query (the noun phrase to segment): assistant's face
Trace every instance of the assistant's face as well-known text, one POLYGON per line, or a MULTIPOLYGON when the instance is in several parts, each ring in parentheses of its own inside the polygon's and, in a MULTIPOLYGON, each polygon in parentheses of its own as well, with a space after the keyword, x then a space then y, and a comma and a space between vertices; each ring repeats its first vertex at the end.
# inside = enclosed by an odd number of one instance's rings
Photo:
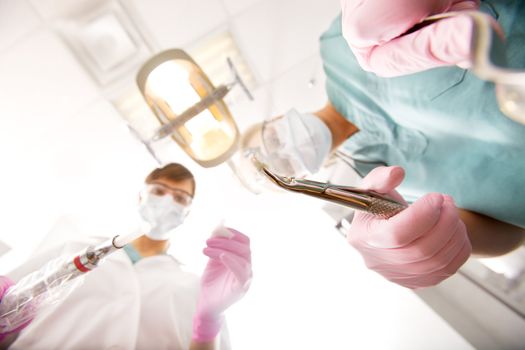
POLYGON ((151 193, 158 196, 169 195, 173 198, 174 202, 175 202, 185 207, 190 207, 193 198, 191 194, 194 190, 192 181, 188 179, 189 180, 176 181, 166 178, 159 178, 148 184, 150 188, 151 193))

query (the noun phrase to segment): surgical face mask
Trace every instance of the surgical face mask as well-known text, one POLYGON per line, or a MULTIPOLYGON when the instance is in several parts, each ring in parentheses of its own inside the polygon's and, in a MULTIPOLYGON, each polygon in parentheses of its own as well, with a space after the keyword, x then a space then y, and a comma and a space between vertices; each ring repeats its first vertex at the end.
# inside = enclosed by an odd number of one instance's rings
POLYGON ((296 110, 292 109, 283 116, 272 120, 266 121, 263 126, 262 137, 266 152, 267 160, 269 164, 276 172, 286 176, 302 176, 315 173, 320 170, 330 151, 332 142, 332 136, 330 131, 323 121, 313 114, 307 113, 300 113, 296 110))
POLYGON ((165 240, 169 239, 171 231, 182 224, 189 210, 188 208, 174 201, 171 195, 156 195, 147 190, 142 193, 141 202, 138 209, 141 216, 144 220, 150 224, 151 230, 145 235, 154 240, 165 240))

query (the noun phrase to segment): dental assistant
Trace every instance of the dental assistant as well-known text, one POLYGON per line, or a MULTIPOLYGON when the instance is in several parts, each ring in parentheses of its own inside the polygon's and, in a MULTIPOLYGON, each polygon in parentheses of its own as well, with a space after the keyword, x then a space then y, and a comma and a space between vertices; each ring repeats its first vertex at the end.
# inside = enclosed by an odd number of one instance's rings
POLYGON ((413 204, 407 209, 388 220, 379 220, 367 214, 357 212, 347 235, 349 243, 360 252, 367 266, 391 281, 410 288, 432 286, 453 275, 472 253, 481 256, 497 256, 510 252, 525 242, 525 126, 512 121, 500 112, 495 95, 494 84, 481 80, 460 65, 468 67, 469 53, 465 43, 470 43, 472 33, 465 24, 465 18, 439 21, 427 27, 413 28, 423 17, 451 9, 476 8, 492 17, 504 31, 508 42, 507 57, 511 66, 525 70, 525 1, 421 1, 371 1, 343 1, 343 15, 338 17, 321 37, 321 54, 327 79, 326 86, 329 104, 314 113, 301 113, 292 109, 263 133, 267 145, 277 145, 269 152, 268 162, 278 168, 283 164, 295 164, 300 173, 318 171, 330 152, 339 148, 353 159, 353 166, 364 178, 362 186, 402 200, 402 196, 413 204), (295 144, 298 138, 284 136, 297 130, 295 120, 300 120, 309 133, 308 144, 295 144), (444 44, 450 44, 450 61, 429 54, 429 48, 436 48, 437 55, 444 44), (443 37, 434 36, 441 28, 458 42, 443 42, 443 37), (395 37, 410 29, 406 36, 395 37))
MULTIPOLYGON (((242 298, 249 288, 252 275, 251 264, 250 242, 247 236, 231 228, 219 227, 214 232, 203 252, 209 259, 201 278, 184 271, 180 262, 166 252, 170 243, 170 233, 183 222, 189 211, 195 191, 195 180, 190 171, 180 164, 172 163, 150 172, 145 181, 145 189, 141 192, 139 210, 142 217, 151 224, 151 231, 108 257, 102 265, 86 275, 83 284, 77 288, 59 304, 43 308, 27 327, 20 332, 9 349, 230 349, 230 344, 223 314, 227 308, 242 298)), ((11 275, 14 280, 34 270, 40 261, 48 261, 60 254, 70 254, 86 247, 86 242, 70 242, 64 246, 34 259, 11 275)), ((4 277, 0 288, 4 293, 10 283, 4 277)))

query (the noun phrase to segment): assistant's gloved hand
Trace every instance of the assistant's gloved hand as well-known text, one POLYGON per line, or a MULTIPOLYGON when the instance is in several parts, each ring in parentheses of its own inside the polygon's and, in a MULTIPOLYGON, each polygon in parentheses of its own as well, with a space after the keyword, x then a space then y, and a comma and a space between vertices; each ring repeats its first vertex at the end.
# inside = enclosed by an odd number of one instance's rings
MULTIPOLYGON (((12 280, 5 276, 0 276, 0 306, 1 304, 2 299, 9 289, 10 287, 14 285, 14 283, 12 280)), ((27 326, 31 321, 32 320, 29 320, 21 325, 7 332, 3 333, 0 330, 0 341, 4 340, 4 338, 10 334, 18 332, 27 326)), ((3 325, 0 318, 0 329, 3 328, 3 325)))
POLYGON ((0 303, 3 296, 7 291, 14 283, 8 277, 4 276, 0 276, 0 303))
MULTIPOLYGON (((413 73, 436 67, 458 65, 464 68, 469 68, 471 64, 471 44, 473 29, 473 22, 469 17, 461 15, 421 24, 425 18, 434 15, 451 12, 460 13, 466 11, 478 10, 480 0, 341 0, 342 10, 342 27, 343 35, 363 69, 384 77, 390 77, 413 73)), ((494 20, 494 27, 499 27, 494 20)))
MULTIPOLYGON (((14 284, 8 277, 4 276, 0 276, 0 304, 3 297, 7 292, 10 287, 14 284)), ((10 332, 6 333, 0 333, 0 341, 2 341, 10 332)))
MULTIPOLYGON (((364 212, 356 212, 347 236, 349 243, 360 252, 368 268, 372 269, 391 281, 409 288, 416 288, 432 286, 453 275, 469 257, 471 252, 471 245, 467 235, 465 226, 461 219, 451 197, 436 193, 428 193, 401 212, 387 220, 380 219, 364 212)), ((402 202, 402 197, 394 190, 404 178, 404 171, 400 166, 374 168, 363 180, 362 187, 387 195, 402 202)))
POLYGON ((200 342, 208 342, 214 339, 220 330, 223 320, 223 314, 225 310, 244 296, 250 285, 252 277, 250 243, 249 237, 231 228, 219 227, 214 232, 211 238, 207 240, 207 246, 203 252, 210 258, 201 279, 201 288, 196 312, 193 319, 193 340, 200 342))

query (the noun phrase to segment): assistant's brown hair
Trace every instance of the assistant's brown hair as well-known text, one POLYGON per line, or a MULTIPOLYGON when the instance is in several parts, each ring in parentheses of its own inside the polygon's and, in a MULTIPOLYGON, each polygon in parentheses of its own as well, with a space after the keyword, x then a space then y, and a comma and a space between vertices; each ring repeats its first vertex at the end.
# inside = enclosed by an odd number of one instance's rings
POLYGON ((174 181, 179 181, 190 180, 192 183, 192 187, 193 189, 191 195, 194 196, 195 192, 196 185, 195 180, 193 175, 187 168, 182 165, 178 163, 170 163, 162 167, 154 170, 146 177, 145 182, 149 184, 154 182, 156 180, 163 178, 168 179, 174 181))

